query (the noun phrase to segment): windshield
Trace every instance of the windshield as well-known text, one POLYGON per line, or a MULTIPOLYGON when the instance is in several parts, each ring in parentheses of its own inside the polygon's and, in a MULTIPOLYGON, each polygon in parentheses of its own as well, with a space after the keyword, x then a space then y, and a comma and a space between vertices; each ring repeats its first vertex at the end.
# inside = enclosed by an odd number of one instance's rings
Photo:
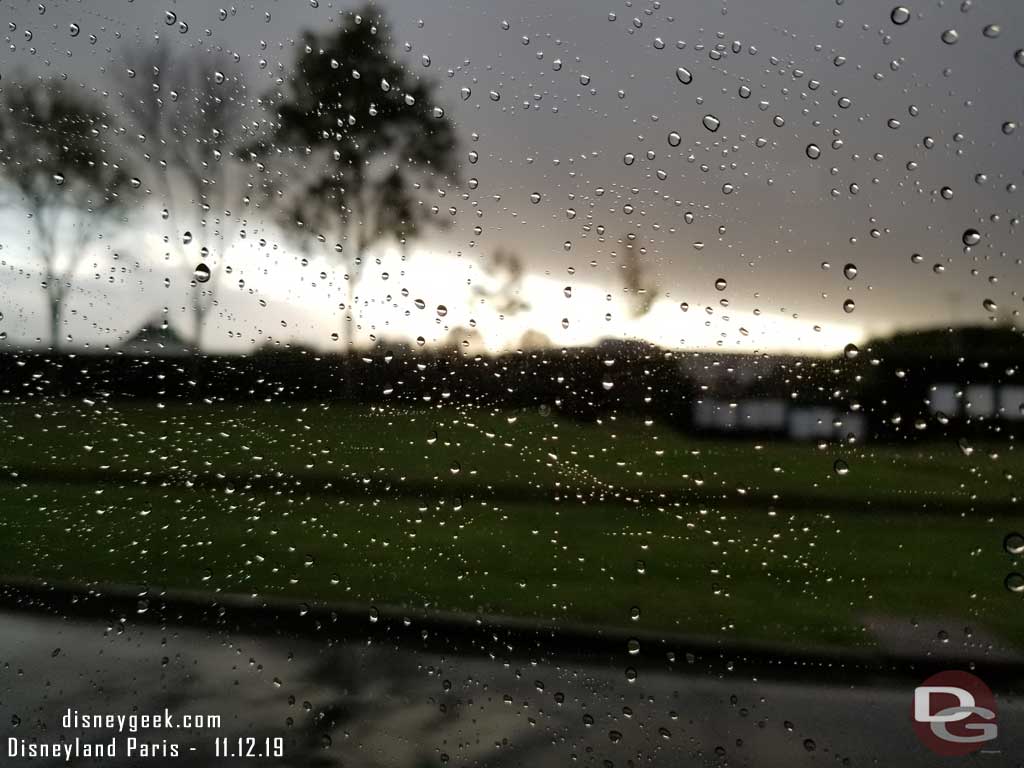
POLYGON ((274 765, 934 765, 939 756, 1009 767, 1023 754, 1024 600, 1022 264, 1020 233, 1024 74, 1024 6, 1009 1, 624 3, 276 0, 221 7, 198 0, 66 2, 7 2, 5 49, 0 54, 0 517, 4 764, 35 758, 100 765, 218 765, 250 757, 274 765))

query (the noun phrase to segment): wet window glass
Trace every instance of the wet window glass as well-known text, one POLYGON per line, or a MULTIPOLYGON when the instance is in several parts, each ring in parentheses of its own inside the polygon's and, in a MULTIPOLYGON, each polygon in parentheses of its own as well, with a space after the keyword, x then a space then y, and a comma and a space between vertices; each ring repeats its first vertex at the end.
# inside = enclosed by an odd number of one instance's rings
POLYGON ((1024 513, 1021 200, 1024 168, 1024 7, 1008 0, 677 2, 457 2, 266 0, 226 6, 195 0, 8 1, 0 7, 0 542, 2 764, 216 765, 245 760, 293 766, 667 765, 933 765, 942 756, 1010 767, 1024 751, 1024 513))

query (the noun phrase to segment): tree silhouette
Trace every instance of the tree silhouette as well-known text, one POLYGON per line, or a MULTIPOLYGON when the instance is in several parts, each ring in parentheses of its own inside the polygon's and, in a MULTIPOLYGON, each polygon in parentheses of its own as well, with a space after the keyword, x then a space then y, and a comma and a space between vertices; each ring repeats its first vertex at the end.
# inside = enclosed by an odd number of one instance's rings
POLYGON ((488 286, 478 283, 474 285, 473 292, 479 297, 493 301, 494 308, 501 317, 513 315, 529 309, 529 305, 522 297, 522 280, 525 270, 521 259, 516 252, 500 246, 494 251, 484 267, 485 273, 496 282, 494 286, 488 286))
POLYGON ((650 278, 643 264, 642 257, 646 254, 646 250, 638 240, 637 234, 629 232, 620 241, 623 247, 623 256, 621 267, 623 274, 623 285, 626 292, 629 311, 634 318, 642 317, 649 312, 655 300, 656 287, 650 278))
POLYGON ((214 306, 227 248, 235 241, 243 222, 237 212, 250 203, 251 186, 246 183, 246 171, 238 162, 238 152, 245 135, 241 124, 246 106, 243 79, 225 55, 206 52, 177 52, 162 42, 148 49, 128 48, 117 80, 125 107, 125 119, 133 124, 134 134, 128 134, 128 148, 136 157, 135 167, 146 183, 161 191, 171 232, 168 241, 190 280, 190 312, 193 318, 192 343, 195 351, 200 350, 205 322, 214 306))
POLYGON ((38 81, 9 85, 3 92, 0 113, 0 172, 16 194, 10 202, 23 206, 29 215, 34 231, 33 245, 43 265, 51 345, 55 351, 59 346, 63 308, 78 266, 87 252, 87 243, 121 206, 124 194, 130 193, 128 176, 108 150, 107 135, 113 133, 108 118, 82 95, 70 92, 60 81, 38 81))
POLYGON ((258 161, 264 174, 263 186, 280 201, 280 223, 294 234, 332 245, 331 252, 346 268, 346 320, 343 324, 344 351, 351 352, 355 293, 367 250, 384 238, 395 237, 403 247, 427 226, 444 226, 444 220, 437 208, 418 200, 418 191, 425 182, 455 181, 455 127, 434 102, 435 84, 412 75, 392 56, 389 26, 382 12, 371 3, 360 11, 344 13, 337 28, 324 34, 306 33, 294 69, 281 88, 262 100, 274 116, 264 132, 268 137, 249 146, 242 156, 258 161))

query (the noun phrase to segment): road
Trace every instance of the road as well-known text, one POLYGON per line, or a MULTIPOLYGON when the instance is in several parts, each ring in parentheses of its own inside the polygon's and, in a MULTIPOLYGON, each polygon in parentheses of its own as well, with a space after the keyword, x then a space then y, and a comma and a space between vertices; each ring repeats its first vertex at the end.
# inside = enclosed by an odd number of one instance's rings
MULTIPOLYGON (((210 766, 255 762, 215 757, 214 740, 253 737, 256 751, 278 736, 285 756, 254 761, 274 766, 562 766, 571 765, 758 766, 874 765, 933 766, 938 762, 916 739, 909 724, 913 684, 906 675, 870 675, 856 684, 822 669, 788 680, 784 670, 762 680, 739 664, 708 665, 681 659, 637 666, 631 683, 631 656, 624 648, 621 663, 595 664, 564 655, 534 656, 496 642, 491 651, 464 656, 373 638, 362 641, 259 635, 123 620, 72 620, 16 611, 3 613, 0 641, 0 710, 4 725, 4 757, 11 739, 110 741, 115 735, 121 750, 116 756, 72 763, 116 768, 145 765, 210 766), (62 727, 68 708, 83 714, 162 713, 166 707, 180 727, 121 734, 62 727), (158 744, 178 744, 179 757, 142 759, 123 754, 128 737, 158 744), (221 715, 220 728, 184 729, 179 724, 184 714, 221 715)), ((992 753, 977 755, 972 766, 1015 766, 1024 752, 1024 704, 1008 695, 997 696, 1000 734, 992 753)), ((60 760, 3 760, 4 764, 58 765, 60 760)), ((951 766, 969 758, 948 759, 951 766)))

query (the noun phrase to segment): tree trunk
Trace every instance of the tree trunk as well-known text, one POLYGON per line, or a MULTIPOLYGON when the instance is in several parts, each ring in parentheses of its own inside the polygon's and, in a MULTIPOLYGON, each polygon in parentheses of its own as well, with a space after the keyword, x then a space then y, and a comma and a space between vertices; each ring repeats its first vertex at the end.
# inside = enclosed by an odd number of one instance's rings
POLYGON ((202 347, 202 342, 203 330, 205 323, 205 312, 199 294, 201 289, 197 286, 192 289, 193 293, 192 299, 194 324, 192 344, 192 354, 196 355, 200 354, 202 347))
POLYGON ((50 260, 48 258, 45 278, 47 307, 48 311, 48 320, 52 352, 58 352, 60 344, 60 326, 64 293, 60 285, 58 276, 52 267, 50 260))
POLYGON ((341 338, 343 350, 343 354, 346 358, 350 356, 354 353, 354 325, 356 320, 354 308, 355 280, 351 274, 346 282, 346 303, 345 316, 343 318, 341 338))
POLYGON ((49 313, 50 334, 52 350, 56 353, 59 349, 60 343, 60 324, 62 308, 62 297, 56 292, 49 288, 47 297, 49 313))

